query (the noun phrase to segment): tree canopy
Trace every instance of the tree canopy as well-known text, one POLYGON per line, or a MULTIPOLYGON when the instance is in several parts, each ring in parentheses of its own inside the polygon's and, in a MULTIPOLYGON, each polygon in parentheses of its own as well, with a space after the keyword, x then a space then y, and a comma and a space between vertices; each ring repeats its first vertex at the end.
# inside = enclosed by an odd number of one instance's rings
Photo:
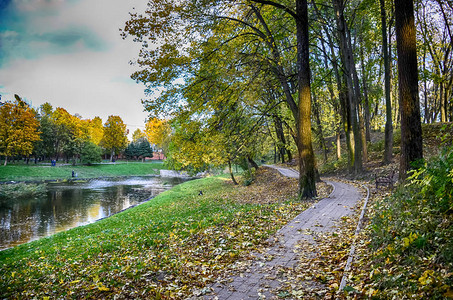
POLYGON ((23 101, 19 96, 15 95, 15 102, 7 102, 0 105, 0 154, 5 155, 5 160, 4 165, 6 165, 8 156, 20 155, 29 156, 33 151, 35 142, 40 141, 40 132, 38 131, 39 123, 36 117, 36 113, 32 110, 28 104, 23 101))

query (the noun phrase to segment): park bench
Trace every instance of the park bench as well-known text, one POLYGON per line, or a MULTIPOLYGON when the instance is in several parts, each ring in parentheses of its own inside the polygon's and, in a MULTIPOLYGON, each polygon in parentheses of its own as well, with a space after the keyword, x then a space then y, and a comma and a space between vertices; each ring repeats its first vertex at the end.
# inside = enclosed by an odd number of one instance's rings
POLYGON ((381 186, 387 186, 392 189, 393 189, 394 179, 395 171, 393 170, 391 170, 390 174, 386 176, 378 176, 376 173, 375 178, 376 189, 378 189, 380 185, 381 186))

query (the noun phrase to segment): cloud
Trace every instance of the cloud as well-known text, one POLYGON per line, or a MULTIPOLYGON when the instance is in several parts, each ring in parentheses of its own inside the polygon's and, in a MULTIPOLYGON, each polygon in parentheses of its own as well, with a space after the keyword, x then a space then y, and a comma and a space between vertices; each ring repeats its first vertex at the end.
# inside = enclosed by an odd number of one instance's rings
POLYGON ((139 0, 74 0, 70 1, 50 0, 12 0, 0 13, 0 84, 0 93, 6 101, 16 93, 28 100, 36 107, 47 101, 55 107, 63 107, 73 114, 77 113, 86 118, 101 117, 105 121, 109 115, 120 115, 126 124, 141 125, 146 117, 141 103, 144 87, 136 83, 128 77, 134 72, 134 68, 128 62, 138 56, 140 45, 121 38, 119 30, 129 18, 129 13, 134 5, 141 5, 140 11, 144 10, 147 1, 139 0), (3 13, 8 9, 8 14, 3 13))

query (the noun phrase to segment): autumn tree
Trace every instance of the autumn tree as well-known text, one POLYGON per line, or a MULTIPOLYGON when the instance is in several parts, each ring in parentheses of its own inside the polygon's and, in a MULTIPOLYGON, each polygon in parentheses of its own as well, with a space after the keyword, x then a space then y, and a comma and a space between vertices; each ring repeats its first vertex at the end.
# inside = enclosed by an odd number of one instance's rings
POLYGON ((1 104, 0 109, 0 154, 5 155, 5 160, 4 165, 7 165, 8 157, 18 155, 28 155, 32 154, 35 142, 37 142, 40 138, 40 132, 38 131, 39 123, 36 117, 36 113, 31 109, 29 105, 22 100, 19 96, 15 95, 15 101, 1 104))
MULTIPOLYGON (((236 79, 235 83, 242 83, 244 89, 257 76, 252 74, 258 65, 263 67, 256 71, 271 74, 273 80, 280 84, 287 104, 293 115, 296 126, 295 130, 300 161, 301 178, 300 183, 302 197, 312 197, 316 195, 315 180, 316 173, 314 155, 311 144, 311 134, 310 117, 311 111, 308 64, 308 30, 307 1, 296 1, 296 7, 271 1, 254 1, 250 2, 234 1, 208 1, 202 4, 192 1, 184 1, 180 3, 173 2, 162 5, 150 5, 151 9, 144 15, 132 15, 132 19, 126 24, 125 31, 144 44, 138 62, 143 69, 134 73, 133 78, 144 82, 151 88, 164 86, 168 89, 165 94, 152 101, 145 102, 145 107, 155 115, 167 111, 179 113, 184 102, 177 100, 187 98, 187 89, 202 85, 206 86, 205 93, 199 92, 199 104, 225 99, 235 95, 226 85, 224 92, 229 97, 214 95, 211 91, 215 86, 213 82, 225 82, 236 79), (211 63, 211 67, 202 68, 211 72, 201 72, 200 65, 209 62, 216 53, 222 53, 228 69, 214 68, 217 64, 211 63), (286 55, 277 42, 282 42, 286 49, 296 49, 290 42, 299 43, 297 55, 286 55), (290 22, 297 31, 297 42, 284 27, 290 22), (185 85, 175 85, 174 81, 180 76, 189 79, 185 85), (278 14, 278 26, 273 27, 268 24, 278 14), (168 26, 143 26, 146 24, 168 24, 168 26), (147 49, 148 43, 163 45, 147 49), (286 70, 287 65, 282 61, 292 61, 292 66, 286 70), (238 70, 238 77, 230 77, 234 71, 238 70), (292 68, 298 76, 290 76, 292 68), (165 38, 157 43, 158 36, 165 38), (239 72, 247 75, 241 76, 239 72), (297 94, 295 86, 299 89, 297 94)), ((193 109, 195 115, 202 116, 202 111, 195 111, 200 105, 193 109)))
POLYGON ((88 139, 87 135, 88 133, 83 127, 80 117, 72 115, 65 109, 58 106, 52 114, 52 121, 55 127, 56 142, 55 147, 55 157, 58 158, 61 154, 68 162, 71 157, 75 165, 77 157, 80 153, 84 140, 88 139))
POLYGON ((104 148, 109 150, 111 155, 110 160, 113 161, 114 155, 119 153, 126 148, 127 144, 127 129, 121 118, 118 116, 111 115, 105 123, 104 128, 103 138, 101 144, 104 148))
POLYGON ((133 133, 132 136, 132 142, 137 142, 141 139, 146 137, 145 133, 141 131, 141 130, 137 128, 133 133))
POLYGON ((89 120, 89 123, 88 128, 90 141, 96 145, 100 145, 104 132, 102 119, 101 118, 96 116, 96 117, 91 120, 89 120))
POLYGON ((149 142, 157 147, 161 149, 166 153, 170 142, 171 130, 170 125, 168 121, 156 118, 150 118, 146 124, 145 123, 145 128, 144 133, 149 142))

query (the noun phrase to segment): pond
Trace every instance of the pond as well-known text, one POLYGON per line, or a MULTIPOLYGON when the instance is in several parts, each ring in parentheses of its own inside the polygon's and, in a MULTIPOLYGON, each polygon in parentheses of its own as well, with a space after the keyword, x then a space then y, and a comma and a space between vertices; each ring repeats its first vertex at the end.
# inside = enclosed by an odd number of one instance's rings
POLYGON ((144 202, 164 191, 186 180, 181 178, 171 177, 140 176, 110 179, 94 179, 82 182, 47 183, 47 192, 38 198, 28 199, 0 199, 0 249, 4 249, 54 234, 75 227, 88 224, 144 202))

